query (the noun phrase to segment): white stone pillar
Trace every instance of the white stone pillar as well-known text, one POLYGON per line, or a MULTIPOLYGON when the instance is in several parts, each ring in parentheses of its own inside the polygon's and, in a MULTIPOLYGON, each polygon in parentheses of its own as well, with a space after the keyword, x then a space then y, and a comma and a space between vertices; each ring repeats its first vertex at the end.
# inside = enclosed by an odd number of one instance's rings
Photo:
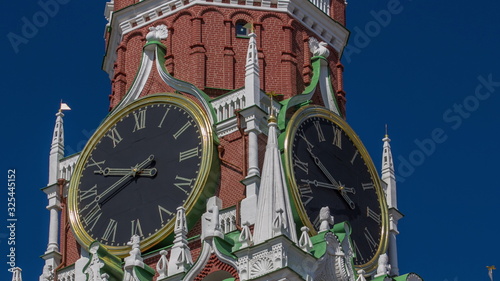
POLYGON ((390 270, 391 275, 394 275, 399 276, 398 260, 397 253, 396 233, 392 232, 391 232, 389 236, 389 259, 391 266, 391 272, 390 270))
POLYGON ((48 242, 47 253, 50 252, 54 252, 52 251, 58 252, 59 250, 58 245, 59 223, 59 215, 60 207, 56 205, 53 205, 46 208, 50 211, 49 232, 49 238, 48 242))
POLYGON ((258 141, 258 137, 259 131, 255 128, 248 131, 248 141, 249 139, 248 148, 249 146, 248 153, 248 176, 258 176, 260 175, 260 171, 258 165, 258 158, 259 152, 258 141))

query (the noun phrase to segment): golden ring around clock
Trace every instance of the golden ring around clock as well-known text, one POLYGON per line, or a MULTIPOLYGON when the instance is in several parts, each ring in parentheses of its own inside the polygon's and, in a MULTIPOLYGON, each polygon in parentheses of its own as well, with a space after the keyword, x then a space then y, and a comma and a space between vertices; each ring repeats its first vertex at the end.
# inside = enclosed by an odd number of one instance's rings
MULTIPOLYGON (((368 262, 360 265, 356 265, 356 269, 364 269, 367 273, 376 269, 378 258, 381 254, 385 253, 387 249, 388 237, 388 224, 389 220, 388 215, 388 211, 385 196, 379 177, 369 154, 360 139, 351 127, 339 116, 325 108, 319 106, 311 105, 300 108, 292 117, 287 125, 283 141, 285 174, 291 190, 292 202, 295 211, 295 215, 303 224, 309 228, 312 235, 316 235, 317 233, 312 222, 308 217, 307 213, 302 203, 298 185, 293 174, 293 166, 292 143, 299 127, 306 119, 317 117, 323 118, 332 122, 342 129, 351 140, 358 150, 365 162, 367 168, 372 177, 377 196, 379 200, 381 209, 381 240, 377 251, 373 258, 368 262)), ((335 215, 335 210, 331 210, 333 215, 335 215)))
MULTIPOLYGON (((186 210, 187 218, 190 225, 203 213, 205 206, 205 200, 214 194, 217 184, 217 179, 219 175, 219 166, 216 162, 218 159, 216 155, 216 150, 214 146, 214 137, 211 124, 203 109, 194 102, 179 94, 156 94, 144 97, 111 114, 99 127, 90 139, 81 153, 76 165, 73 175, 71 179, 68 194, 68 207, 70 224, 79 243, 84 247, 88 249, 91 243, 95 241, 85 230, 78 212, 78 202, 77 202, 80 179, 86 164, 93 150, 104 135, 118 122, 125 116, 137 109, 146 106, 160 104, 169 104, 180 107, 190 113, 200 129, 199 133, 202 140, 202 149, 200 171, 196 179, 191 193, 183 205, 186 210)), ((172 240, 172 235, 175 222, 175 218, 173 218, 154 234, 141 241, 141 252, 159 244, 163 246, 172 240)), ((130 250, 130 246, 120 246, 104 245, 110 253, 122 257, 128 254, 130 250)))

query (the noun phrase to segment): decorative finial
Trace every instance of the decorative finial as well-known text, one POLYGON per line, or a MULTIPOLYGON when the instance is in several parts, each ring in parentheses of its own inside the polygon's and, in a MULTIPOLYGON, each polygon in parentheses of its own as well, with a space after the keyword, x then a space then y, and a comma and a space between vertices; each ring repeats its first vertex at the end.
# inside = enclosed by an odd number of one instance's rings
POLYGON ((270 91, 265 93, 270 99, 270 111, 269 116, 270 114, 269 121, 270 122, 276 122, 276 119, 274 113, 273 107, 274 97, 281 96, 280 94, 275 93, 275 91, 270 91))
POLYGON ((385 124, 385 138, 388 138, 388 126, 389 125, 385 124))
POLYGON ((492 266, 486 266, 488 270, 488 274, 490 278, 491 281, 493 281, 493 270, 496 270, 496 268, 493 264, 492 266))

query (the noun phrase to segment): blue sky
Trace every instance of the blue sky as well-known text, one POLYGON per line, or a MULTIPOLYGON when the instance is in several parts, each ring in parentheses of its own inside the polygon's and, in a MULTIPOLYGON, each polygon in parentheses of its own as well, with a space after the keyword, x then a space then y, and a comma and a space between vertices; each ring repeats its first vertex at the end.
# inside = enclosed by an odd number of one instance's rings
MULTIPOLYGON (((498 237, 500 206, 500 187, 497 179, 500 154, 498 143, 500 92, 500 31, 499 2, 492 0, 465 1, 387 0, 350 0, 348 7, 348 27, 351 31, 350 45, 343 58, 345 69, 344 83, 347 94, 347 120, 360 136, 375 162, 380 167, 384 124, 388 124, 399 182, 399 208, 406 216, 400 221, 398 241, 401 273, 416 272, 428 281, 489 280, 486 265, 500 265, 498 237)), ((7 200, 7 169, 16 169, 17 185, 16 264, 23 268, 23 280, 37 280, 44 262, 38 257, 46 250, 48 230, 48 216, 46 196, 39 190, 47 184, 48 156, 55 117, 61 98, 73 108, 65 116, 66 145, 67 155, 79 151, 107 112, 110 83, 106 73, 100 69, 104 50, 104 0, 91 2, 59 0, 58 10, 47 16, 38 2, 8 1, 2 5, 1 41, 2 83, 4 101, 0 104, 3 123, 1 169, 4 179, 0 193, 0 203, 7 200), (11 44, 12 34, 23 35, 23 25, 34 18, 39 21, 36 29, 26 31, 21 44, 11 44)), ((0 280, 11 280, 6 266, 7 244, 6 203, 2 204, 0 226, 0 280)))

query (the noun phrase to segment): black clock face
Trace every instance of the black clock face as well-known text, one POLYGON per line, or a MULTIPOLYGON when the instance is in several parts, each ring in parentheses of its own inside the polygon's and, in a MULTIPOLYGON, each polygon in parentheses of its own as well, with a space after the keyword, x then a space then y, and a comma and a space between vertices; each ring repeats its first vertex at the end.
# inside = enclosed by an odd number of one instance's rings
POLYGON ((300 199, 302 208, 306 212, 310 224, 318 231, 320 223, 319 216, 321 207, 328 206, 336 224, 345 221, 349 222, 352 228, 351 238, 356 252, 355 265, 364 265, 372 262, 382 247, 385 219, 384 207, 386 202, 380 197, 381 191, 377 176, 374 172, 368 155, 355 135, 347 133, 340 123, 335 123, 330 114, 320 114, 315 117, 308 117, 300 120, 291 139, 291 148, 289 152, 290 165, 297 190, 297 195, 300 199))
POLYGON ((78 219, 84 231, 89 235, 91 240, 96 240, 106 245, 115 246, 126 246, 132 235, 139 235, 142 241, 154 235, 168 224, 176 215, 176 208, 183 205, 191 194, 200 171, 204 146, 202 132, 198 121, 182 106, 166 103, 155 103, 133 108, 114 123, 108 125, 97 137, 98 141, 87 156, 79 180, 76 196, 76 206, 78 219))

